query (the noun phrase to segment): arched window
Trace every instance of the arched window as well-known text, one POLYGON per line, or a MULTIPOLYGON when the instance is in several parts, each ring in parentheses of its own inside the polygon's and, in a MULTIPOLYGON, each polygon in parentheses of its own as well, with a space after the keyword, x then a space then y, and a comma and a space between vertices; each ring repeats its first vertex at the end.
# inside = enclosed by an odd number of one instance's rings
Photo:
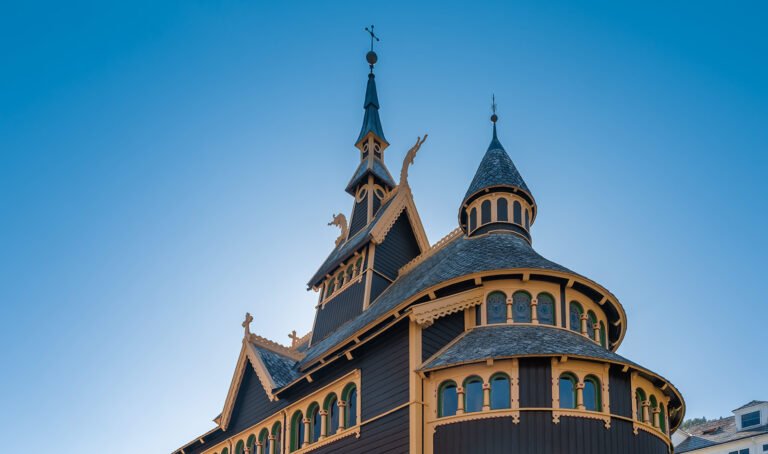
POLYGON ((519 201, 514 201, 513 206, 513 221, 515 224, 522 225, 521 205, 519 201))
POLYGON ((583 313, 583 310, 581 306, 578 302, 572 301, 570 304, 570 329, 576 332, 581 332, 581 317, 583 313))
MULTIPOLYGON (((269 438, 269 433, 267 429, 262 429, 259 435, 259 441, 261 445, 261 451, 257 454, 272 454, 270 439, 269 438)), ((257 453, 254 449, 251 453, 257 453)))
POLYGON ((337 277, 337 288, 341 288, 343 286, 344 282, 344 273, 343 271, 339 273, 337 277))
POLYGON ((482 410, 483 402, 483 382, 481 378, 476 376, 467 378, 464 382, 465 398, 465 407, 464 405, 465 412, 478 412, 482 410))
POLYGON ((601 320, 599 324, 600 328, 599 327, 600 332, 599 334, 600 336, 600 343, 602 347, 607 348, 606 333, 604 324, 601 320))
POLYGON ((322 417, 320 414, 320 406, 316 403, 312 403, 308 411, 307 415, 310 420, 310 444, 318 441, 320 437, 322 428, 322 417))
POLYGON ((555 325, 555 310, 554 299, 549 293, 540 293, 537 297, 537 318, 540 324, 555 325))
MULTIPOLYGON (((273 450, 274 454, 281 454, 282 450, 282 428, 280 422, 276 422, 273 426, 272 430, 272 434, 274 441, 274 446, 273 450)), ((272 452, 264 450, 264 454, 272 454, 272 452)))
POLYGON ((656 426, 656 422, 654 418, 654 411, 657 407, 658 406, 658 402, 655 396, 651 395, 649 399, 650 403, 649 408, 649 418, 650 420, 648 421, 651 425, 656 426))
POLYGON ((509 216, 508 213, 508 200, 502 197, 497 200, 497 221, 508 221, 509 216))
POLYGON ((338 431, 339 425, 339 413, 338 400, 335 394, 330 394, 326 399, 325 405, 325 409, 327 412, 327 435, 329 436, 334 434, 338 431))
POLYGON ((506 323, 506 295, 502 292, 496 291, 489 294, 486 301, 486 318, 488 324, 501 323, 506 323))
POLYGON ((223 454, 229 454, 229 452, 228 448, 224 447, 226 448, 223 448, 222 453, 223 454))
POLYGON ((236 444, 234 452, 236 453, 234 454, 244 454, 245 446, 245 442, 244 444, 243 440, 239 440, 236 444))
POLYGON ((601 388, 599 379, 596 377, 591 375, 586 377, 584 381, 583 398, 586 410, 593 411, 602 411, 601 394, 601 388))
POLYGON ((357 425, 357 390, 355 385, 351 384, 345 388, 343 395, 343 399, 346 403, 346 414, 345 427, 349 428, 357 425))
POLYGON ((482 323, 482 316, 481 318, 482 310, 482 305, 476 305, 475 308, 475 325, 479 327, 482 323))
POLYGON ((335 290, 335 279, 333 279, 331 278, 328 283, 327 286, 326 298, 333 294, 333 293, 335 290))
POLYGON ((659 405, 659 427, 662 432, 666 434, 667 433, 666 424, 666 411, 664 406, 661 402, 659 405))
POLYGON ((458 399, 456 382, 448 381, 440 385, 438 396, 438 417, 452 416, 455 415, 458 407, 458 399))
POLYGON ((347 282, 351 281, 354 276, 354 266, 350 264, 346 271, 346 280, 347 282))
POLYGON ((471 232, 475 230, 477 226, 477 212, 476 208, 472 208, 470 212, 469 221, 469 232, 471 232))
POLYGON ((529 230, 530 228, 530 219, 529 210, 526 209, 525 212, 525 226, 526 230, 529 230))
POLYGON ((247 440, 246 442, 246 446, 251 454, 257 454, 256 447, 256 436, 254 435, 250 435, 247 440))
POLYGON ((587 314, 587 332, 589 337, 597 342, 597 333, 595 327, 597 323, 597 318, 594 312, 590 310, 587 314))
POLYGON ((491 204, 490 200, 484 200, 481 205, 481 226, 491 222, 491 204))
POLYGON ((356 261, 355 266, 355 271, 356 275, 359 275, 361 273, 362 269, 363 258, 361 257, 356 261))
POLYGON ((510 384, 509 377, 502 373, 500 373, 493 376, 490 381, 490 391, 491 409, 503 409, 510 408, 510 384))
POLYGON ((524 291, 518 291, 513 294, 513 321, 519 323, 531 323, 531 295, 524 291))
POLYGON ((646 399, 646 395, 642 389, 638 388, 635 393, 636 409, 636 419, 641 422, 645 422, 643 415, 643 404, 646 399))
POLYGON ((303 415, 301 411, 296 411, 291 420, 291 431, 290 448, 291 452, 300 449, 303 443, 304 439, 304 430, 303 415))
POLYGON ((576 386, 577 380, 571 373, 563 373, 559 379, 559 408, 575 409, 577 404, 576 393, 576 386))

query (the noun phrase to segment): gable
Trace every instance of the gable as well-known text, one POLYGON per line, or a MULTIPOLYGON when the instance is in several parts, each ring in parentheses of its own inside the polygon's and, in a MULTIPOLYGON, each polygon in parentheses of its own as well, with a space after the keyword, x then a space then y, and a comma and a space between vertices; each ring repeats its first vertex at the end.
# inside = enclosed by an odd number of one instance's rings
POLYGON ((236 433, 249 427, 257 423, 285 406, 284 401, 270 401, 261 383, 259 378, 252 367, 245 367, 235 402, 233 406, 229 424, 227 428, 227 432, 232 433, 236 433))
POLYGON ((374 269, 394 281, 397 277, 399 269, 421 253, 419 245, 407 212, 404 209, 397 218, 381 244, 377 246, 374 261, 374 269))

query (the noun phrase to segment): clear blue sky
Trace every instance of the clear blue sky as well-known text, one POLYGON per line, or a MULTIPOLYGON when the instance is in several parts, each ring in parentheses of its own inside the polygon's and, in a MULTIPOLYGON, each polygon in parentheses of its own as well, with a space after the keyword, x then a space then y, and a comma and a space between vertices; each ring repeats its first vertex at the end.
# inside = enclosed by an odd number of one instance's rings
POLYGON ((310 330, 316 294, 305 292, 305 283, 331 248, 337 232, 326 225, 334 212, 349 211, 353 200, 342 191, 359 156, 353 147, 361 123, 368 40, 362 28, 373 21, 382 38, 377 76, 385 132, 392 145, 386 155, 394 174, 416 135, 430 134, 409 176, 431 242, 455 228, 459 202, 490 139, 490 96, 495 92, 499 105, 499 134, 537 199, 541 211, 533 231, 535 246, 540 253, 603 284, 619 297, 629 315, 629 331, 620 353, 664 375, 679 387, 688 402, 688 416, 720 416, 751 399, 767 399, 765 271, 768 151, 768 45, 765 2, 516 2, 471 4, 374 2, 144 1, 6 2, 0 7, 0 323, 0 428, 4 452, 26 452, 54 445, 59 453, 166 453, 211 428, 222 407, 240 346, 242 314, 255 313, 254 331, 285 343, 289 332, 310 330))

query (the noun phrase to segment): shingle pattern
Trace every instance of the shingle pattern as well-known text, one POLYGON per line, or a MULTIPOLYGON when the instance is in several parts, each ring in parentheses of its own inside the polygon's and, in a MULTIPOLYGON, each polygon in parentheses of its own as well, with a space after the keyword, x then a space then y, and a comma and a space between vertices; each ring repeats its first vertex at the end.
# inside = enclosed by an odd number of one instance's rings
POLYGON ((580 334, 562 329, 543 326, 506 325, 478 327, 468 332, 422 366, 422 370, 427 370, 481 361, 491 358, 500 358, 533 355, 565 355, 606 360, 639 367, 629 360, 598 345, 580 334))
POLYGON ((530 194, 529 190, 521 175, 511 159, 497 138, 494 125, 494 134, 493 139, 477 170, 475 175, 465 195, 464 200, 483 189, 499 186, 503 186, 516 187, 524 190, 530 194))

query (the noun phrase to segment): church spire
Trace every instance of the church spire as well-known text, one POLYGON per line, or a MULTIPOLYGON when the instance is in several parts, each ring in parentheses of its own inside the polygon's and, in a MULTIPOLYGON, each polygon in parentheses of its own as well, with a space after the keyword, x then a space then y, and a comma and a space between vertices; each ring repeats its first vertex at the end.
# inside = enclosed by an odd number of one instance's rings
POLYGON ((374 66, 377 62, 378 58, 377 54, 373 51, 374 40, 379 43, 380 39, 374 33, 374 27, 372 24, 369 29, 367 26, 365 29, 370 35, 371 39, 371 48, 366 57, 370 70, 366 90, 364 105, 365 114, 362 127, 358 138, 356 144, 359 148, 370 133, 374 134, 380 141, 386 143, 379 115, 379 104, 375 81, 374 66))
POLYGON ((518 170, 498 138, 496 104, 493 97, 491 121, 493 125, 492 139, 471 183, 466 193, 459 212, 459 221, 462 228, 467 234, 482 233, 494 230, 510 230, 519 234, 530 241, 529 229, 535 218, 537 210, 535 200, 518 170))

